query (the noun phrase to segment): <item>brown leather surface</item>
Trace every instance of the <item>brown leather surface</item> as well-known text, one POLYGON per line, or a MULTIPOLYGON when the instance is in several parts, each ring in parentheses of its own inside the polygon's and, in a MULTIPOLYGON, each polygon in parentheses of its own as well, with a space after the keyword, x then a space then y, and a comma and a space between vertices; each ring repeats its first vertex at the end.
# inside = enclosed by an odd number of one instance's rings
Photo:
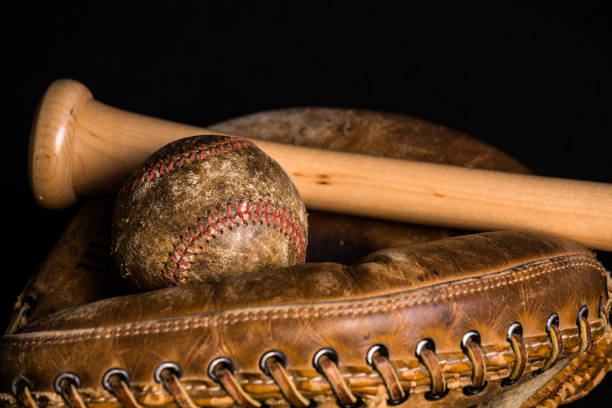
MULTIPOLYGON (((186 287, 181 291, 171 288, 98 301, 79 308, 73 308, 34 321, 21 332, 92 328, 131 322, 210 312, 226 309, 277 305, 289 302, 333 302, 375 296, 385 296, 398 292, 426 288, 468 278, 475 278, 544 259, 555 258, 569 254, 593 257, 591 251, 572 241, 520 232, 488 232, 381 250, 365 256, 352 266, 333 263, 310 263, 272 270, 265 270, 255 275, 237 274, 221 277, 212 284, 186 287)), ((596 287, 602 286, 603 281, 599 278, 596 287)), ((536 305, 530 305, 535 309, 541 309, 536 305)))
POLYGON ((83 399, 91 401, 105 371, 116 366, 128 369, 139 398, 146 398, 154 387, 152 373, 162 361, 177 361, 195 398, 226 395, 206 377, 206 367, 215 357, 226 356, 232 360, 244 388, 255 397, 283 401, 275 387, 259 370, 259 356, 273 348, 286 354, 288 372, 299 378, 298 387, 305 395, 326 399, 321 393, 330 387, 312 368, 311 357, 323 346, 337 350, 341 369, 352 390, 373 405, 383 386, 380 378, 364 363, 369 348, 378 342, 387 346, 403 385, 411 391, 411 406, 439 405, 423 399, 431 380, 414 355, 417 342, 428 337, 435 342, 437 359, 441 362, 450 391, 443 403, 466 407, 486 400, 503 390, 499 382, 509 374, 515 359, 505 335, 512 322, 520 322, 529 359, 523 381, 544 364, 551 349, 544 327, 551 312, 559 313, 565 359, 579 348, 576 316, 583 304, 588 307, 593 343, 598 344, 609 335, 605 319, 599 313, 600 299, 608 300, 604 270, 589 250, 569 241, 513 232, 496 232, 451 238, 417 245, 383 250, 367 256, 352 267, 338 264, 304 264, 255 276, 229 277, 214 285, 170 288, 158 291, 103 300, 57 313, 31 323, 18 334, 1 338, 0 361, 4 369, 0 379, 0 390, 8 393, 13 376, 25 372, 39 391, 51 391, 51 383, 58 373, 71 370, 81 378, 83 399), (481 334, 489 384, 483 393, 469 397, 460 390, 471 383, 472 367, 460 348, 461 337, 469 330, 476 330, 481 334))
POLYGON ((96 300, 127 293, 120 281, 119 272, 113 269, 113 262, 110 253, 110 232, 113 203, 111 196, 106 198, 89 200, 83 203, 73 219, 66 228, 39 268, 17 300, 11 319, 11 326, 17 327, 37 318, 71 306, 83 304, 96 300))

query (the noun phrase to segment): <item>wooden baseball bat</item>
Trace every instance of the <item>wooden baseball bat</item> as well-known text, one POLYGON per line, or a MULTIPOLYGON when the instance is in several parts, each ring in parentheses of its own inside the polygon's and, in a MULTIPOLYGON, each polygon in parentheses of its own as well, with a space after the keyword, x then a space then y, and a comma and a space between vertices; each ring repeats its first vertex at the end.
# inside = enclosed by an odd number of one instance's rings
MULTIPOLYGON (((510 229, 547 233, 573 239, 595 249, 612 250, 612 184, 506 173, 309 148, 251 139, 255 144, 278 162, 290 176, 309 208, 409 222, 475 230, 510 229)), ((203 128, 157 119, 120 110, 96 101, 85 86, 73 80, 60 80, 51 84, 43 98, 33 124, 29 155, 29 169, 32 190, 40 205, 49 208, 63 208, 75 202, 79 196, 111 191, 151 154, 164 145, 179 138, 201 134, 223 134, 203 128)))

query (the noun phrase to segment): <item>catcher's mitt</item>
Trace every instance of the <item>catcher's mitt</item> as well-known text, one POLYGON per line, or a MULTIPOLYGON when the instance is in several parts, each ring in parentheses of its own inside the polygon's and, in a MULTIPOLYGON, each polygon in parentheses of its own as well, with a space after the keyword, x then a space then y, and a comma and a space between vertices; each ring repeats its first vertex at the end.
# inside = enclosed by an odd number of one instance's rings
MULTIPOLYGON (((315 212, 310 215, 308 263, 252 276, 229 276, 209 285, 171 288, 135 295, 126 293, 113 272, 107 248, 111 201, 99 200, 86 203, 19 299, 7 334, 0 341, 0 399, 5 405, 97 407, 178 405, 182 407, 238 405, 251 408, 269 405, 358 407, 391 405, 464 407, 481 405, 504 407, 560 405, 583 396, 602 380, 611 363, 612 332, 609 326, 609 275, 588 249, 567 240, 516 232, 496 232, 459 236, 459 232, 315 212)), ((281 141, 279 134, 294 134, 292 143, 519 172, 527 171, 504 154, 456 132, 406 117, 358 111, 308 109, 264 113, 218 125, 218 130, 281 141)))

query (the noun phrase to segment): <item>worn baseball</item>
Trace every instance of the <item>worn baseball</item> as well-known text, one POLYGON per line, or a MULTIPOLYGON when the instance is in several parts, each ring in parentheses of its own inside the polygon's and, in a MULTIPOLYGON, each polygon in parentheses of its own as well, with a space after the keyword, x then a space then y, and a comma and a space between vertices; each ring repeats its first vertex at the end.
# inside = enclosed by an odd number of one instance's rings
POLYGON ((112 222, 112 253, 122 276, 135 290, 151 290, 168 286, 212 281, 224 274, 255 273, 263 269, 282 267, 304 262, 307 242, 307 212, 295 186, 279 164, 248 140, 234 137, 206 135, 185 138, 166 145, 149 158, 122 186, 118 194, 112 222))

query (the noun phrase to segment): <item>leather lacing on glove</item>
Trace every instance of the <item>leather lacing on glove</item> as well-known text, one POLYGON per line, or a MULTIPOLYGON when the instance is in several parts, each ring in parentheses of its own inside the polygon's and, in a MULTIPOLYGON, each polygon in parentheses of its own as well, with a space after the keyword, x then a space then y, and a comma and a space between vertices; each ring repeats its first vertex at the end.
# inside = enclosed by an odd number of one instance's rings
MULTIPOLYGON (((356 408, 363 405, 361 397, 352 392, 339 369, 337 352, 330 348, 323 348, 313 355, 313 367, 328 381, 340 408, 356 408)), ((276 349, 263 354, 260 360, 260 368, 264 374, 272 378, 289 404, 295 408, 315 408, 315 400, 305 398, 285 369, 285 355, 276 349)), ((389 350, 381 343, 371 347, 366 357, 367 364, 380 375, 388 394, 387 405, 399 405, 409 398, 408 390, 402 387, 395 368, 389 357, 389 350)), ((244 408, 264 408, 265 404, 249 395, 239 383, 235 375, 232 361, 226 357, 220 357, 213 360, 208 368, 208 376, 222 387, 237 404, 244 408)), ((463 392, 468 396, 480 394, 486 387, 487 370, 479 332, 469 331, 461 339, 461 349, 470 361, 472 368, 472 384, 463 388, 463 392)), ((449 391, 441 365, 436 355, 434 340, 427 338, 418 343, 415 354, 430 376, 430 390, 425 393, 425 398, 434 401, 443 398, 449 391)), ((155 381, 162 384, 180 408, 197 408, 180 381, 182 374, 180 366, 173 362, 164 362, 157 367, 154 374, 155 381)), ((528 358, 527 350, 523 340, 523 331, 520 323, 514 322, 508 329, 506 338, 515 357, 514 363, 509 376, 502 381, 502 386, 508 387, 518 382, 525 374, 528 358)), ((115 368, 106 372, 102 380, 103 387, 114 395, 126 408, 141 408, 130 386, 130 375, 125 369, 115 368)), ((79 392, 80 380, 74 373, 64 372, 57 376, 54 384, 56 392, 62 396, 68 405, 74 408, 87 408, 79 392)), ((564 344, 559 327, 559 316, 554 312, 547 321, 546 330, 551 346, 550 354, 540 369, 531 374, 536 375, 552 367, 562 355, 564 344)), ((576 320, 579 342, 578 349, 571 357, 588 352, 592 346, 590 325, 588 319, 588 308, 584 306, 579 310, 576 320)), ((21 404, 30 408, 39 408, 32 394, 33 384, 25 375, 19 375, 13 382, 12 392, 21 404)), ((600 299, 599 313, 605 325, 609 324, 603 305, 603 299, 600 299)))

